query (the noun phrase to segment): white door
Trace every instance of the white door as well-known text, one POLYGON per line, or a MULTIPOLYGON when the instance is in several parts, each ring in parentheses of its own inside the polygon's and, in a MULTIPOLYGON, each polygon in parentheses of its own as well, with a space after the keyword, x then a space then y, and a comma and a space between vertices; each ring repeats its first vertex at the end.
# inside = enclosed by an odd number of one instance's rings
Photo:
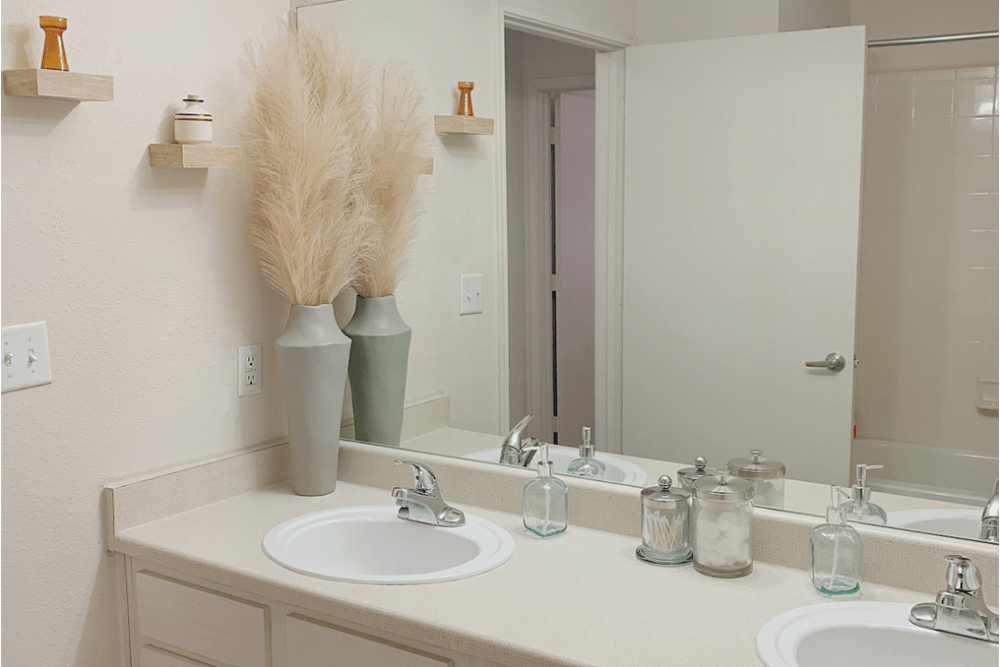
POLYGON ((628 48, 626 56, 625 249, 623 320, 623 453, 689 463, 700 454, 718 467, 756 447, 786 463, 789 477, 825 483, 847 483, 850 454, 856 278, 862 154, 862 131, 866 44, 863 26, 628 48), (806 361, 822 360, 835 351, 848 360, 842 372, 805 368, 806 361))
MULTIPOLYGON (((556 376, 554 403, 559 443, 572 447, 580 445, 583 426, 594 426, 594 340, 595 318, 594 263, 595 100, 583 94, 563 93, 559 95, 557 128, 558 162, 557 244, 553 269, 553 309, 555 313, 555 326, 553 338, 555 342, 556 376)), ((604 443, 595 443, 603 449, 604 443)))

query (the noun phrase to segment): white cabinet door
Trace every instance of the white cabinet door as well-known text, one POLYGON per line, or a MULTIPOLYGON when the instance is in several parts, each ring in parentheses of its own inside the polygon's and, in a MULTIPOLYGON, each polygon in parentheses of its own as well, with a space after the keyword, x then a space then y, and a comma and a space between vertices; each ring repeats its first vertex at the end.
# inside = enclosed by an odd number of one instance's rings
POLYGON ((268 627, 266 607, 211 592, 143 571, 135 575, 136 618, 140 637, 170 646, 235 667, 266 667, 269 663, 267 635, 268 627))
POLYGON ((635 47, 627 49, 623 341, 624 453, 688 463, 701 454, 718 467, 756 447, 786 463, 789 477, 825 483, 847 483, 852 420, 854 331, 866 45, 863 26, 635 47), (847 367, 840 373, 805 368, 806 361, 822 360, 833 351, 845 356, 847 367))
POLYGON ((455 667, 452 660, 402 646, 396 643, 292 615, 286 618, 286 643, 287 667, 455 667))

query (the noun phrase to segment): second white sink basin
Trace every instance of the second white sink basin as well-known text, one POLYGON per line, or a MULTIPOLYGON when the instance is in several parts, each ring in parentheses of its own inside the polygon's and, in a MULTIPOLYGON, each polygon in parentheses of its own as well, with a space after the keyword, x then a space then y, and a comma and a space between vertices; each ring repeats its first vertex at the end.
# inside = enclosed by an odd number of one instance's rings
POLYGON ((872 602, 832 602, 797 608, 774 617, 764 625, 756 638, 757 655, 766 667, 921 667, 995 667, 998 663, 998 648, 996 644, 917 627, 908 621, 911 604, 872 602))
POLYGON ((514 540, 506 530, 490 521, 466 514, 466 525, 459 527, 441 527, 398 518, 396 505, 379 505, 329 509, 290 519, 271 529, 265 537, 262 545, 265 553, 279 564, 294 571, 331 580, 376 584, 411 584, 449 581, 478 575, 498 567, 509 559, 514 549, 514 540))
MULTIPOLYGON (((644 470, 638 466, 626 460, 601 452, 597 452, 595 457, 606 465, 606 475, 605 480, 630 485, 641 486, 646 483, 647 476, 644 470)), ((555 445, 549 445, 549 457, 553 463, 554 472, 561 474, 567 474, 569 464, 579 456, 578 449, 555 445)), ((463 456, 462 458, 499 463, 500 448, 493 448, 474 452, 463 456)), ((530 467, 533 471, 539 459, 537 455, 530 467)))
POLYGON ((887 513, 888 525, 919 531, 965 538, 978 539, 980 533, 982 509, 915 509, 898 511, 887 513))

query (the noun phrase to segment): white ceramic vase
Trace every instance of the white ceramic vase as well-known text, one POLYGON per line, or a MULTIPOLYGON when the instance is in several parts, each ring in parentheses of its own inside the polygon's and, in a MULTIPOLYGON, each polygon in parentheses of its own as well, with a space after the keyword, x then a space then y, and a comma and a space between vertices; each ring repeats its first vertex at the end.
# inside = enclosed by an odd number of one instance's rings
POLYGON ((342 410, 351 345, 351 340, 343 334, 337 323, 332 305, 306 306, 293 304, 284 330, 276 341, 279 371, 285 401, 291 454, 292 481, 295 494, 307 496, 325 495, 334 491, 336 486, 342 410))
POLYGON ((213 117, 202 107, 203 101, 197 95, 189 94, 184 100, 186 107, 174 114, 174 141, 179 144, 210 144, 213 137, 213 117))

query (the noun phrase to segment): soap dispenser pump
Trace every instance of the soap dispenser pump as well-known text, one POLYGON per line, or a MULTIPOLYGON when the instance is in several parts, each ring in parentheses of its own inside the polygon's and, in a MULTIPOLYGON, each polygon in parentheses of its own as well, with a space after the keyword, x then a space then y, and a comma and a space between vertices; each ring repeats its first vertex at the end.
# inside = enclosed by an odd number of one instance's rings
POLYGON ((829 595, 851 594, 858 591, 862 580, 863 556, 863 547, 860 535, 857 530, 848 524, 845 512, 845 505, 841 505, 841 497, 848 498, 848 494, 839 486, 832 486, 833 505, 827 508, 827 523, 816 526, 809 535, 811 556, 810 576, 815 587, 822 593, 829 595))
POLYGON ((595 457, 595 449, 591 442, 591 427, 584 426, 582 430, 583 442, 579 449, 579 457, 571 461, 567 469, 568 473, 577 476, 594 479, 605 479, 606 475, 606 465, 595 457))
POLYGON ((562 481, 553 476, 553 465, 548 456, 548 445, 544 443, 536 447, 528 448, 540 452, 540 460, 538 464, 538 477, 530 481, 524 486, 523 497, 523 525, 532 533, 543 538, 551 537, 560 534, 568 528, 568 488, 562 481))
POLYGON ((887 516, 885 510, 878 505, 870 501, 871 489, 867 484, 867 470, 883 469, 883 465, 871 465, 862 463, 856 465, 856 479, 851 488, 851 500, 843 504, 843 508, 847 521, 880 525, 887 525, 887 516))

